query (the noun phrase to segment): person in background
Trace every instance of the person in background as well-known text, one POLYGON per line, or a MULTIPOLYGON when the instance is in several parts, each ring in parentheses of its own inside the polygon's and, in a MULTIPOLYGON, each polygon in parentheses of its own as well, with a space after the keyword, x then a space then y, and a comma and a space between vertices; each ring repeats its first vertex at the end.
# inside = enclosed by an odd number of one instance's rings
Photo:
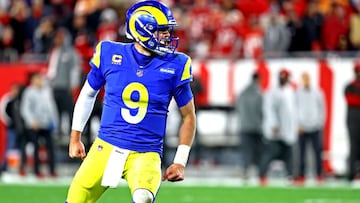
POLYGON ((19 54, 15 48, 14 47, 14 31, 11 26, 5 26, 0 28, 0 34, 1 32, 0 39, 0 61, 5 62, 16 62, 19 58, 19 54))
POLYGON ((311 1, 307 4, 306 13, 302 19, 302 27, 305 39, 304 42, 303 40, 304 44, 305 51, 317 51, 321 50, 321 29, 323 25, 324 19, 323 15, 322 14, 319 10, 319 8, 316 1, 311 1))
POLYGON ((301 76, 302 80, 302 86, 297 90, 296 95, 296 99, 297 105, 296 105, 298 120, 298 130, 299 138, 298 136, 300 166, 299 171, 299 177, 297 177, 295 183, 303 185, 305 181, 305 170, 307 170, 306 161, 306 145, 309 141, 312 147, 315 161, 316 171, 316 177, 319 184, 323 182, 322 157, 322 133, 325 122, 325 103, 323 93, 319 89, 312 86, 310 76, 308 72, 304 72, 301 76))
POLYGON ((183 53, 175 52, 179 39, 171 34, 173 29, 177 24, 170 9, 164 3, 154 0, 136 2, 128 10, 126 14, 126 31, 128 39, 135 40, 131 43, 122 43, 110 41, 102 41, 98 43, 90 63, 92 67, 82 88, 75 105, 69 148, 69 157, 84 159, 71 182, 65 203, 95 203, 107 189, 117 187, 122 178, 127 182, 133 203, 151 203, 155 199, 162 180, 171 182, 185 180, 184 172, 195 134, 196 124, 196 118, 193 95, 191 91, 192 69, 191 58, 183 53), (182 122, 179 132, 179 142, 173 163, 162 174, 161 163, 169 104, 173 97, 180 111, 182 122), (98 135, 87 154, 84 145, 81 139, 82 133, 92 111, 97 95, 102 87, 105 87, 105 92, 100 127, 98 135))
POLYGON ((11 5, 7 11, 10 17, 9 22, 9 24, 13 30, 13 45, 12 45, 16 50, 19 56, 25 53, 26 50, 29 43, 28 44, 28 39, 26 39, 27 34, 26 34, 29 30, 26 29, 26 24, 30 13, 26 1, 20 0, 19 1, 15 1, 11 3, 11 5))
POLYGON ((260 184, 264 186, 268 183, 267 173, 270 163, 274 160, 282 160, 285 164, 286 174, 290 181, 292 181, 293 175, 293 147, 297 139, 297 122, 296 109, 295 92, 294 87, 289 83, 290 73, 287 69, 282 69, 278 74, 278 86, 273 88, 265 95, 264 108, 264 132, 267 142, 260 166, 260 184))
POLYGON ((282 53, 286 52, 286 50, 288 50, 290 43, 290 33, 285 24, 285 23, 281 22, 280 16, 278 14, 274 13, 270 13, 269 22, 266 29, 265 28, 264 39, 264 53, 268 56, 272 57, 281 56, 282 53))
POLYGON ((348 173, 347 178, 350 182, 354 180, 358 171, 357 170, 357 165, 359 165, 360 157, 360 124, 359 126, 360 120, 360 62, 357 62, 354 67, 354 76, 355 76, 354 80, 347 84, 344 91, 345 101, 346 99, 347 109, 346 122, 349 138, 349 142, 350 148, 349 147, 348 169, 348 173))
POLYGON ((263 123, 263 94, 260 88, 261 76, 259 73, 256 72, 252 74, 252 79, 250 83, 239 95, 236 101, 235 107, 238 119, 239 119, 239 132, 241 143, 242 156, 243 166, 243 176, 246 180, 249 177, 248 170, 252 163, 256 166, 257 170, 259 168, 262 155, 262 152, 264 148, 264 142, 263 131, 262 127, 263 123))
POLYGON ((50 17, 44 17, 40 20, 39 24, 34 31, 33 37, 33 41, 34 45, 33 46, 33 52, 37 54, 48 54, 51 50, 53 44, 54 34, 55 33, 54 26, 55 26, 52 18, 50 17))
POLYGON ((20 107, 20 111, 25 123, 30 141, 34 146, 34 172, 38 178, 44 178, 45 174, 41 172, 40 167, 40 159, 39 155, 40 143, 44 140, 45 142, 47 153, 50 175, 52 177, 57 177, 55 165, 55 154, 54 143, 52 133, 56 128, 57 120, 57 113, 54 98, 50 89, 45 83, 44 78, 42 74, 38 72, 34 72, 29 74, 30 85, 24 89, 23 95, 20 107))
MULTIPOLYGON (((58 28, 55 33, 54 41, 54 45, 49 55, 49 63, 48 68, 47 77, 53 90, 53 93, 59 115, 58 124, 55 124, 59 127, 58 132, 60 136, 67 134, 70 130, 70 125, 72 117, 72 109, 74 105, 74 93, 79 86, 80 82, 81 72, 81 58, 77 52, 71 44, 70 32, 64 28, 58 28)), ((64 136, 59 138, 64 139, 64 136)))
MULTIPOLYGON (((1 115, 1 119, 6 126, 7 130, 6 131, 6 136, 7 140, 6 147, 6 156, 10 150, 18 149, 18 139, 20 131, 20 129, 18 129, 18 125, 21 124, 19 114, 18 101, 20 97, 21 85, 19 84, 13 84, 10 89, 8 93, 7 93, 1 98, 0 103, 1 115)), ((0 173, 7 170, 7 163, 5 159, 5 162, 0 164, 0 173)))
MULTIPOLYGON (((25 123, 20 111, 20 106, 24 89, 25 89, 25 85, 18 83, 16 83, 11 86, 9 93, 4 95, 0 103, 1 109, 1 117, 4 123, 7 127, 7 150, 15 149, 20 151, 20 157, 19 176, 26 176, 25 168, 27 159, 27 156, 25 148, 28 141, 28 135, 26 131, 25 123)), ((7 169, 6 163, 5 162, 2 166, 3 171, 7 169)))
POLYGON ((351 50, 360 50, 360 2, 354 0, 354 12, 350 13, 349 16, 349 41, 351 46, 351 50))

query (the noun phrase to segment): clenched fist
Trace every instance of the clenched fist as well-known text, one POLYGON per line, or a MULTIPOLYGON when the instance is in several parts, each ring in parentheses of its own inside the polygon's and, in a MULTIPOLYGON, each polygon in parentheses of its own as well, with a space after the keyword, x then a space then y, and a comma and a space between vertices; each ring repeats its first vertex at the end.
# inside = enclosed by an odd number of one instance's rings
POLYGON ((184 180, 184 166, 183 166, 180 164, 175 163, 171 165, 166 169, 166 170, 163 176, 162 180, 165 181, 167 180, 173 182, 180 181, 184 180))

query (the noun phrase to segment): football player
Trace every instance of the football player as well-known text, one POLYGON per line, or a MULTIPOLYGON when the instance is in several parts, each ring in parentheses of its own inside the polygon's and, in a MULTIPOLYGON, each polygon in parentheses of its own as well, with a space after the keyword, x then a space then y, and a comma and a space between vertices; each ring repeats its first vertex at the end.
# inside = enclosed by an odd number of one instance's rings
POLYGON ((82 158, 83 162, 74 177, 69 189, 66 203, 91 203, 97 201, 107 188, 116 187, 122 177, 126 181, 130 189, 133 203, 153 203, 162 180, 175 181, 182 181, 184 177, 184 169, 188 159, 190 148, 193 142, 196 123, 193 98, 189 83, 192 79, 192 69, 190 57, 184 54, 175 52, 179 39, 171 35, 176 23, 171 11, 166 5, 155 0, 137 2, 129 8, 126 14, 126 33, 128 38, 133 39, 133 43, 123 43, 108 41, 102 41, 97 44, 94 54, 90 62, 92 68, 82 89, 75 106, 69 149, 69 157, 74 158, 82 158), (179 134, 179 144, 173 162, 162 175, 161 168, 161 158, 168 110, 168 106, 172 98, 174 98, 181 112, 182 122, 179 134), (105 89, 103 111, 98 136, 93 143, 87 155, 81 140, 81 133, 90 114, 97 94, 103 85, 105 89))

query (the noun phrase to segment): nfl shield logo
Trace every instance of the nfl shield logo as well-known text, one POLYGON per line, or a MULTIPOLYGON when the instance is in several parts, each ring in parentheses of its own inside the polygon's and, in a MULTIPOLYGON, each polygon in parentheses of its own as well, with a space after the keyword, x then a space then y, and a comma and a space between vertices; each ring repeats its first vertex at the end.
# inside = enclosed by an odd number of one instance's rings
POLYGON ((98 145, 97 150, 100 151, 104 148, 103 147, 102 145, 98 145))
POLYGON ((136 74, 138 77, 142 77, 143 75, 143 71, 141 70, 137 70, 136 74))

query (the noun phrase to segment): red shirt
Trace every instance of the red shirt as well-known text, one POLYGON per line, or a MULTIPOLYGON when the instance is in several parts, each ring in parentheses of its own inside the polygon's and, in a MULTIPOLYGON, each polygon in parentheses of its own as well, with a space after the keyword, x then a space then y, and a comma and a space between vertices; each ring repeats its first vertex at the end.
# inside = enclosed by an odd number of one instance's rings
POLYGON ((189 31, 189 33, 190 37, 194 40, 196 40, 206 38, 207 30, 212 30, 213 25, 212 18, 212 13, 211 9, 207 7, 205 8, 196 8, 196 7, 189 11, 190 20, 189 31))
POLYGON ((349 84, 345 89, 345 94, 346 102, 349 107, 360 107, 360 80, 355 80, 349 84))
POLYGON ((218 28, 214 33, 213 40, 212 39, 211 55, 217 57, 230 57, 235 56, 233 57, 239 56, 241 55, 242 37, 240 32, 238 26, 234 25, 223 25, 218 28))
POLYGON ((344 17, 345 18, 340 18, 333 14, 326 17, 322 28, 322 36, 323 46, 325 50, 342 50, 342 48, 338 45, 340 45, 340 41, 342 37, 347 38, 347 34, 349 30, 349 22, 348 18, 344 17))

